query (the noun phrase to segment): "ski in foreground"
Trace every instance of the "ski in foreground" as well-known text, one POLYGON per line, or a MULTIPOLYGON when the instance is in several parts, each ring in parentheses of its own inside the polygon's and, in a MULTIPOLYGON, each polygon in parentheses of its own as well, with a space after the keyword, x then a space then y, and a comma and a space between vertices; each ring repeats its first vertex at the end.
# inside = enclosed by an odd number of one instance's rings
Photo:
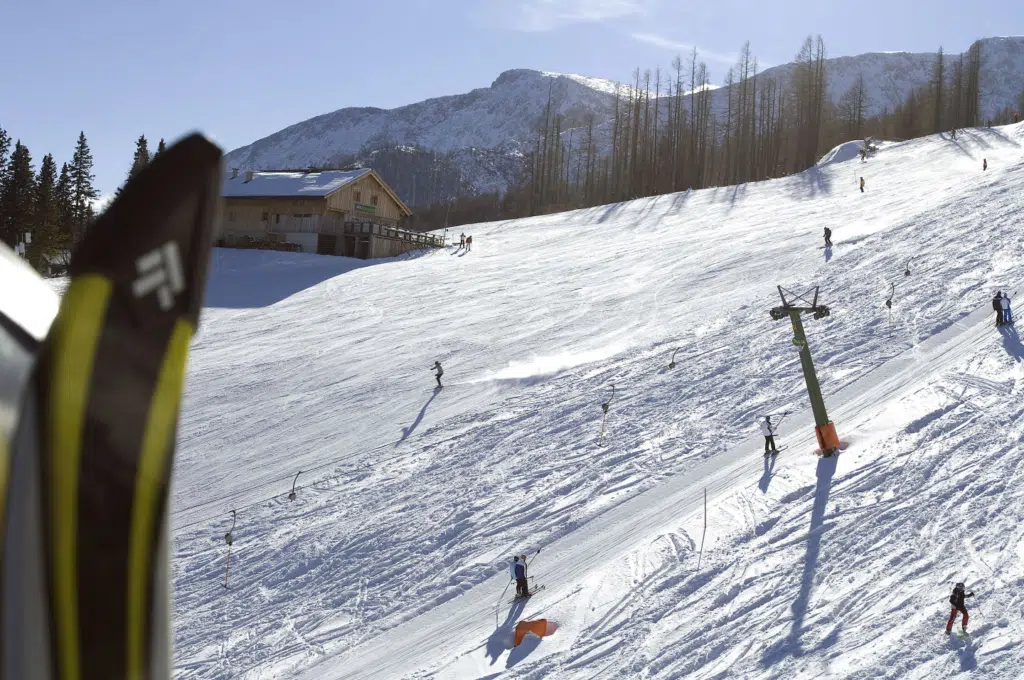
MULTIPOLYGON (((220 149, 196 134, 169 148, 126 185, 118 199, 92 225, 74 251, 69 270, 71 280, 54 318, 44 305, 32 319, 17 310, 22 291, 47 287, 38 277, 21 288, 0 288, 0 343, 22 346, 15 376, 6 367, 0 377, 4 403, 16 403, 17 424, 4 424, 1 441, 10 452, 3 551, 3 677, 87 680, 106 678, 169 678, 171 674, 168 565, 168 495, 188 346, 198 324, 220 192, 220 149), (36 357, 29 382, 22 379, 36 357)), ((0 262, 3 278, 27 276, 7 254, 0 262)))

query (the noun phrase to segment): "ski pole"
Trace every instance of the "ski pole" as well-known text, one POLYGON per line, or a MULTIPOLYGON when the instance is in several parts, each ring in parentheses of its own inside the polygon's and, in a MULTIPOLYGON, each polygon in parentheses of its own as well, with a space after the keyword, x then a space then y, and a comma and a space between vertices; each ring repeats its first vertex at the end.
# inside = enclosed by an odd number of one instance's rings
POLYGON ((496 621, 496 627, 498 626, 500 608, 504 597, 507 592, 508 588, 511 584, 513 579, 510 578, 498 600, 495 611, 496 621))

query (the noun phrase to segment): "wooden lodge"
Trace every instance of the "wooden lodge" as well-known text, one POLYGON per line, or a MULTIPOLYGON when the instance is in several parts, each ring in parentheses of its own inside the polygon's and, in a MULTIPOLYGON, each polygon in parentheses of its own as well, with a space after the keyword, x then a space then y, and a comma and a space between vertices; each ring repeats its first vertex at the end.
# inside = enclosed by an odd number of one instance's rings
POLYGON ((341 255, 367 259, 392 256, 418 249, 443 246, 442 238, 398 228, 399 219, 412 215, 411 211, 372 168, 345 171, 275 172, 240 171, 233 169, 223 182, 224 212, 217 236, 218 244, 229 247, 259 247, 322 254, 341 255))

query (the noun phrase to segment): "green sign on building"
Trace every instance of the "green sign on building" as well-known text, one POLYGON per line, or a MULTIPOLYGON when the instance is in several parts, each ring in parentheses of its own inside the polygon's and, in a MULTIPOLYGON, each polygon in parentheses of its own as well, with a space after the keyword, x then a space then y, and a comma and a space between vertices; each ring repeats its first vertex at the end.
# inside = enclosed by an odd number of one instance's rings
POLYGON ((355 208, 357 211, 369 213, 375 213, 376 209, 376 206, 362 204, 360 203, 355 203, 355 208))

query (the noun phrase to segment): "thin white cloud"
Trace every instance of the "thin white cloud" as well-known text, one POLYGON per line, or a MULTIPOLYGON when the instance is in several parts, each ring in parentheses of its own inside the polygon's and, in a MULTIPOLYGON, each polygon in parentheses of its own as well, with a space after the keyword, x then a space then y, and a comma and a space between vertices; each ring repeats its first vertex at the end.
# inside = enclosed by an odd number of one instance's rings
MULTIPOLYGON (((655 34, 634 32, 629 35, 635 40, 676 52, 684 56, 692 52, 695 46, 688 43, 675 41, 655 34)), ((730 55, 707 51, 698 47, 698 59, 708 61, 732 65, 738 61, 738 55, 730 55)))
POLYGON ((495 4, 510 26, 516 29, 529 32, 549 31, 568 25, 580 23, 599 23, 627 17, 646 15, 658 0, 496 0, 495 4))

